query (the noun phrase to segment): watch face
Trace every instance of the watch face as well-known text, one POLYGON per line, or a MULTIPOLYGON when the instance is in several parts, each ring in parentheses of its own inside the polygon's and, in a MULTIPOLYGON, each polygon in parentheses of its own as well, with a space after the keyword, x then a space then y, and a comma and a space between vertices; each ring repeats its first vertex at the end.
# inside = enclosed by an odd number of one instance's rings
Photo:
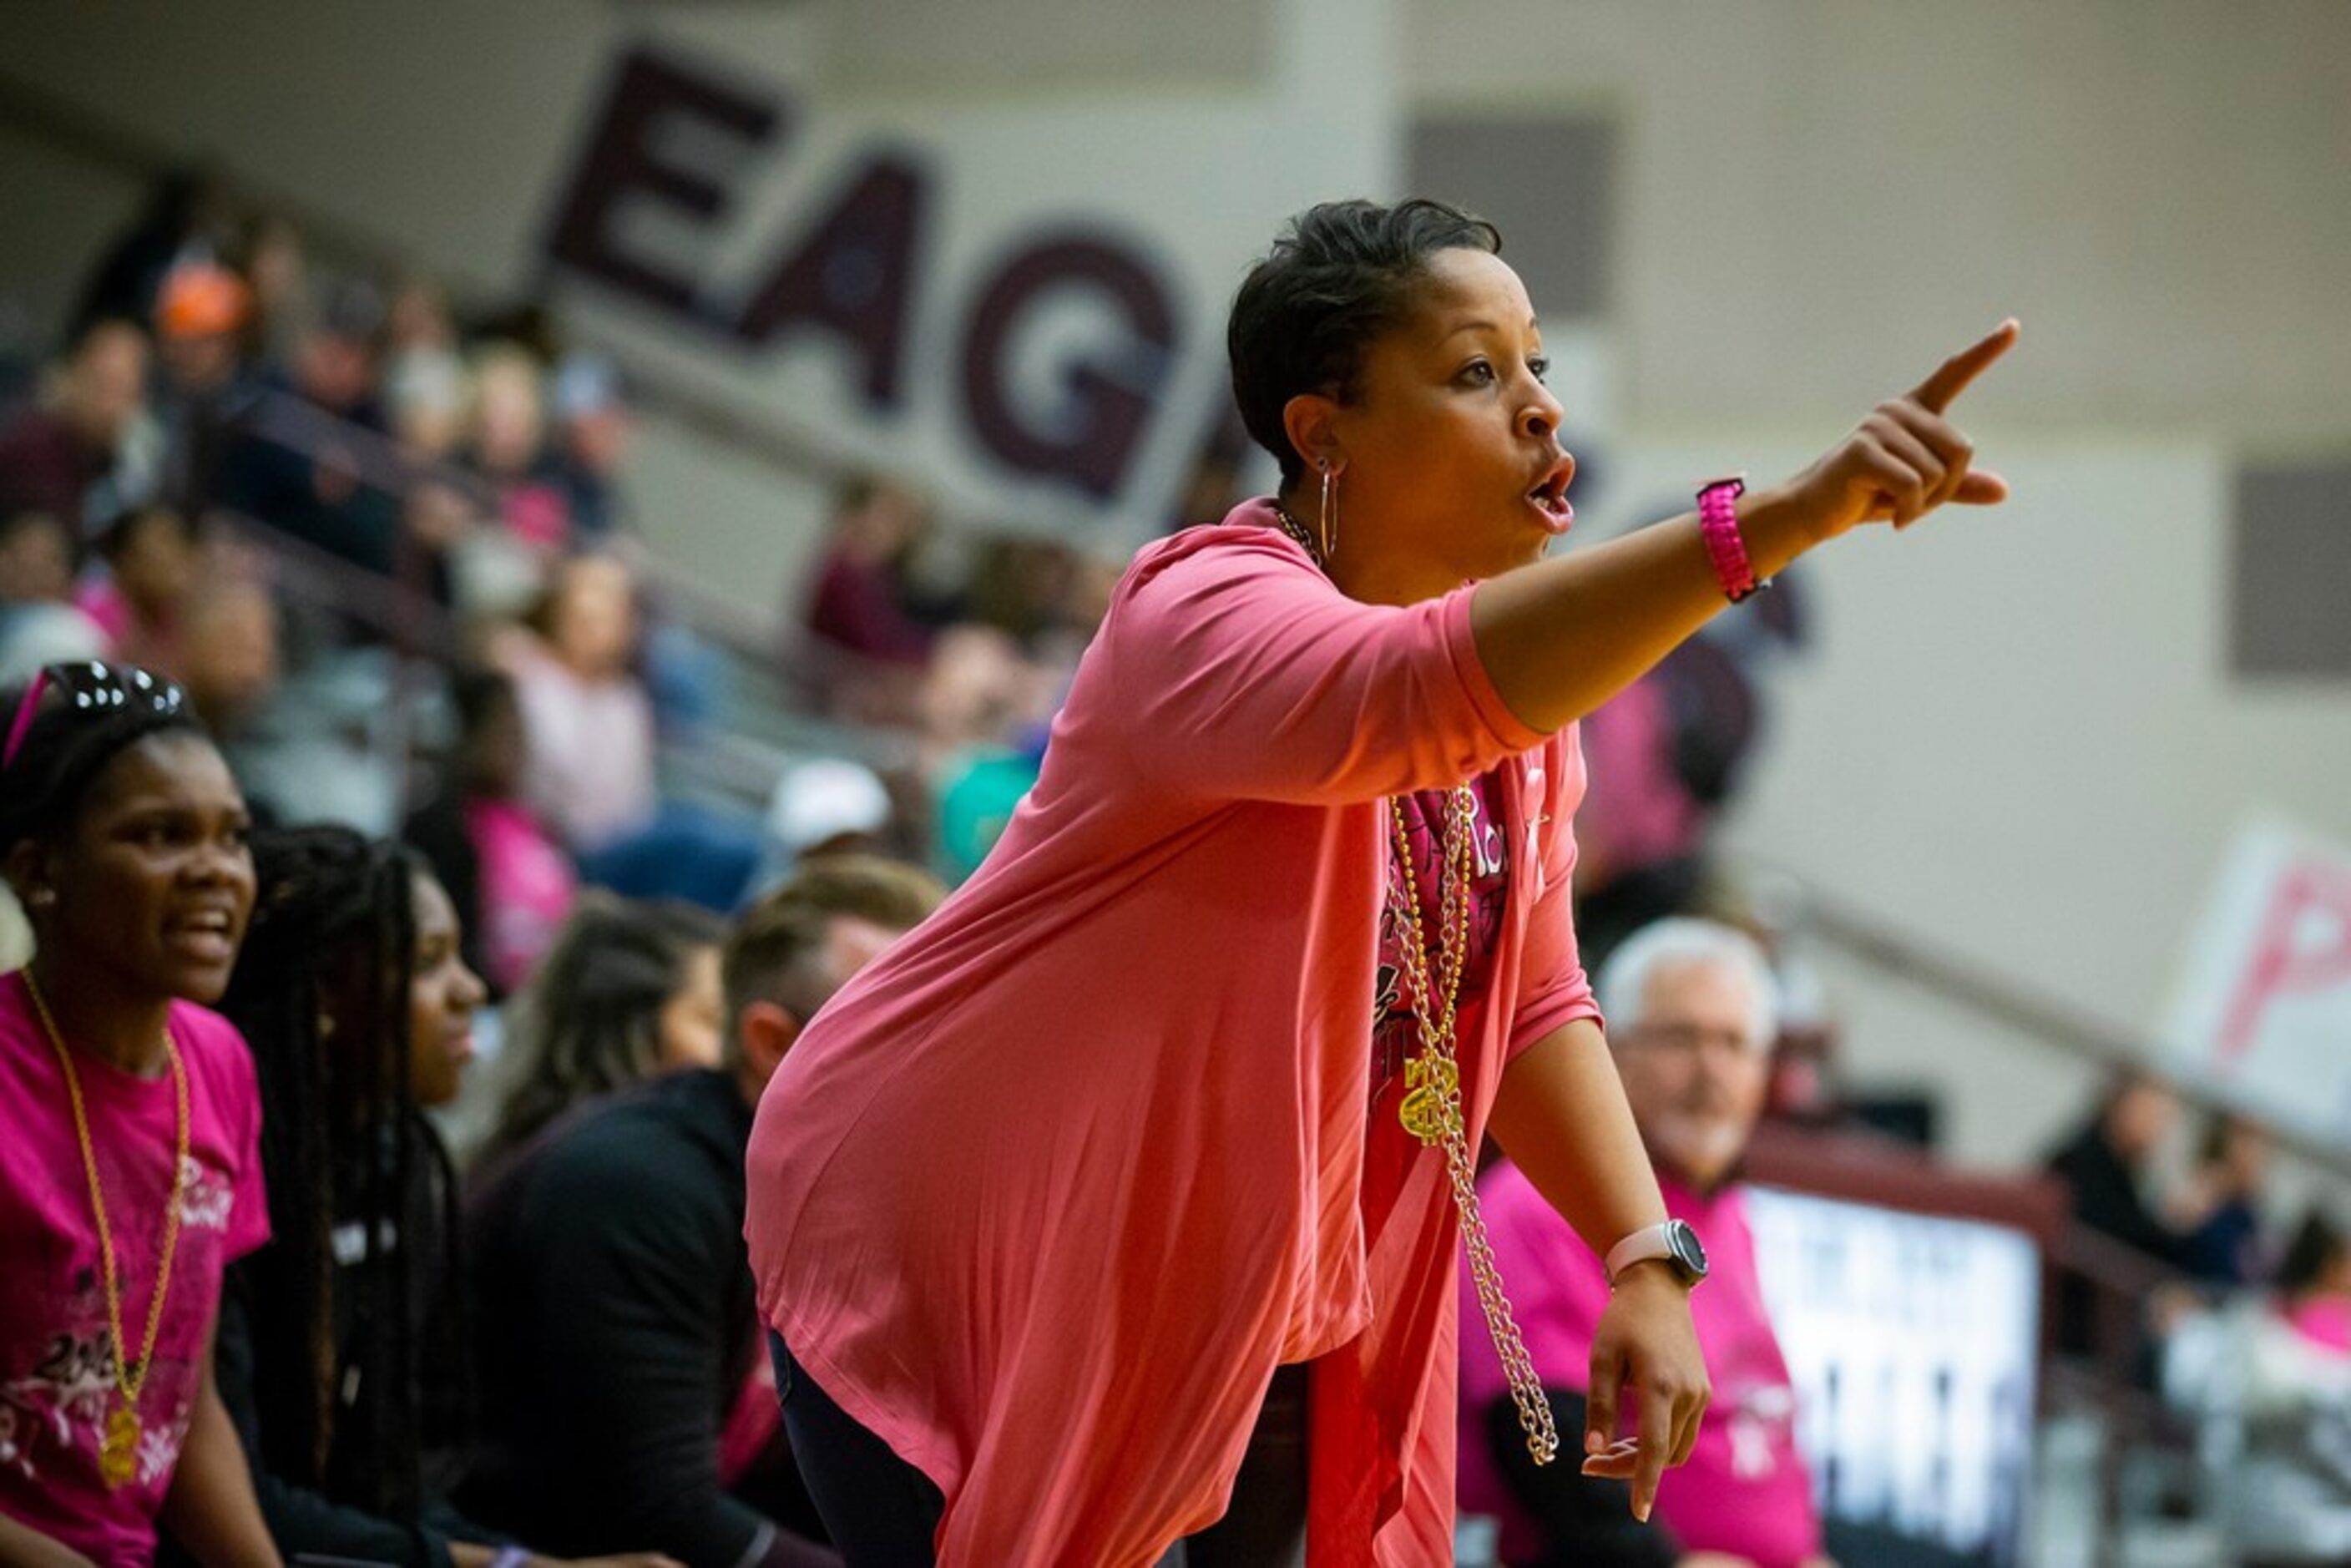
POLYGON ((1694 1228, 1686 1222, 1676 1220, 1669 1224, 1666 1239, 1675 1263, 1693 1281, 1705 1278, 1709 1269, 1705 1250, 1694 1228))

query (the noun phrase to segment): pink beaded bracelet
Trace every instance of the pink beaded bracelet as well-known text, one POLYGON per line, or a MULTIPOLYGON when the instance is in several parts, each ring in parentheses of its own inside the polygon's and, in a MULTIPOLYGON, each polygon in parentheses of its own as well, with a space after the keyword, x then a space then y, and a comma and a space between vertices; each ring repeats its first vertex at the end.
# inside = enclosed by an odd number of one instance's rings
POLYGON ((1729 601, 1739 604, 1769 583, 1757 581, 1738 526, 1736 501, 1745 489, 1743 478, 1734 476, 1713 481, 1699 488, 1698 498, 1702 538, 1716 575, 1729 601))

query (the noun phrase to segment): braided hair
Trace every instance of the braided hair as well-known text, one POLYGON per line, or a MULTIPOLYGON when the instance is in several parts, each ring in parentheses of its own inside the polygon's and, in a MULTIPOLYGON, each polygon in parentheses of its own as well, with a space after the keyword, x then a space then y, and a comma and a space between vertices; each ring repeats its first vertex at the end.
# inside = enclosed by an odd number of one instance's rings
POLYGON ((264 1105, 263 1150, 275 1244, 255 1259, 255 1391, 266 1466, 275 1473, 350 1505, 388 1517, 414 1517, 423 1496, 423 1457, 427 1426, 421 1374, 429 1326, 445 1332, 448 1354, 463 1354, 455 1176, 444 1148, 414 1103, 410 1085, 410 999, 415 956, 414 885, 423 865, 402 848, 336 826, 265 831, 253 841, 258 893, 251 924, 222 1009, 245 1033, 256 1059, 264 1105), (437 1270, 422 1256, 425 1228, 439 1229, 437 1270), (339 1268, 338 1238, 358 1254, 354 1268, 339 1268), (439 1301, 424 1301, 424 1290, 437 1281, 439 1301))

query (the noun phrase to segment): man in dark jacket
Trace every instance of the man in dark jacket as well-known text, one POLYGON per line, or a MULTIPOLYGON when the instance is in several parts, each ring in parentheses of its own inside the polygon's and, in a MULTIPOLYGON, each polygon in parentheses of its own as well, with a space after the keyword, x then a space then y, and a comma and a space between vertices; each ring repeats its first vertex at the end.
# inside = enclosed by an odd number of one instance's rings
MULTIPOLYGON (((2089 1120, 2047 1156, 2046 1167, 2067 1183, 2074 1221, 2137 1251, 2154 1263, 2177 1271, 2189 1261, 2189 1240, 2149 1206, 2142 1187, 2157 1154, 2178 1117, 2178 1099, 2159 1081, 2127 1073, 2117 1080, 2089 1120)), ((2071 1277, 2062 1280, 2055 1308, 2057 1348, 2079 1355, 2096 1349, 2095 1300, 2084 1281, 2071 1277)))
POLYGON ((470 1239, 483 1375, 482 1456, 459 1495, 469 1513, 559 1552, 614 1540, 668 1553, 694 1568, 830 1562, 729 1489, 775 1439, 774 1395, 756 1385, 760 1331, 745 1241, 745 1155, 757 1099, 803 1024, 856 970, 933 908, 942 891, 924 873, 874 859, 843 857, 812 862, 747 915, 726 946, 723 967, 731 1025, 726 1065, 666 1077, 557 1124, 478 1203, 470 1239))

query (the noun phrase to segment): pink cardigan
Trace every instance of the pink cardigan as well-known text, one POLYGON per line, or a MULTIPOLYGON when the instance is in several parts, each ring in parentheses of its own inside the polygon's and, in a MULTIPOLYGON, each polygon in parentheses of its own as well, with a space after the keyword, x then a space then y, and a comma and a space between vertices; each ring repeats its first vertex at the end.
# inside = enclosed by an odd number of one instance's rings
POLYGON ((1344 599, 1257 502, 1140 552, 1079 672, 1036 786, 980 873, 813 1019, 766 1091, 750 1146, 747 1236, 763 1312, 827 1393, 941 1487, 940 1562, 955 1565, 1141 1564, 1218 1517, 1274 1367, 1348 1351, 1314 1374, 1317 1525, 1333 1511, 1328 1462, 1359 1447, 1374 1464, 1346 1477, 1354 1539, 1317 1530, 1316 1563, 1445 1561, 1452 1515, 1454 1243, 1440 1155, 1406 1140, 1384 1104, 1371 1115, 1373 1167, 1393 1173, 1366 1227, 1366 1092, 1387 795, 1453 783, 1499 765, 1514 881, 1487 1005, 1463 1020, 1459 1050, 1473 1129, 1481 1129, 1502 1060, 1593 1009, 1569 929, 1570 816, 1583 784, 1572 730, 1547 742, 1507 712, 1474 653, 1467 591, 1402 610, 1344 599))

